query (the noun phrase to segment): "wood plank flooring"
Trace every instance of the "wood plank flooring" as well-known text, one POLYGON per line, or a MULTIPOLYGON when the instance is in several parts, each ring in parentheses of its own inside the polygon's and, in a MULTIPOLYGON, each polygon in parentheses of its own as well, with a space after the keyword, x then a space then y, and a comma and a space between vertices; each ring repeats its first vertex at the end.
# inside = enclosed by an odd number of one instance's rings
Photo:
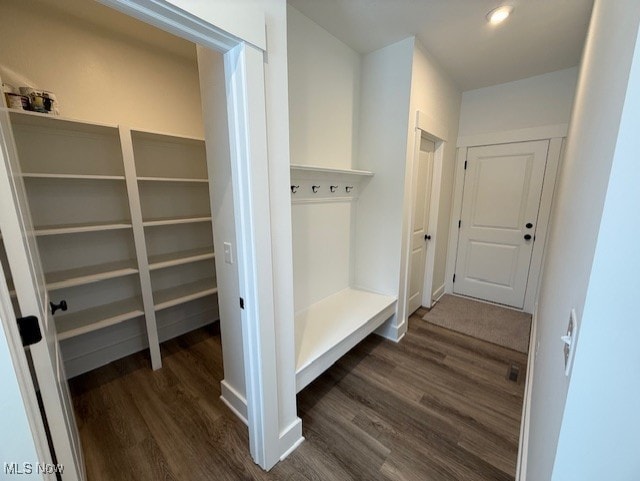
POLYGON ((410 330, 399 345, 371 335, 297 396, 305 441, 294 453, 266 474, 249 457, 247 428, 220 402, 220 381, 223 376, 220 339, 216 324, 162 344, 163 370, 151 371, 145 353, 136 354, 71 380, 71 388, 90 481, 225 480, 300 480, 497 481, 514 479, 526 363, 525 355, 425 323, 419 312, 410 319, 410 330), (519 367, 521 378, 516 382, 506 379, 512 363, 519 367))

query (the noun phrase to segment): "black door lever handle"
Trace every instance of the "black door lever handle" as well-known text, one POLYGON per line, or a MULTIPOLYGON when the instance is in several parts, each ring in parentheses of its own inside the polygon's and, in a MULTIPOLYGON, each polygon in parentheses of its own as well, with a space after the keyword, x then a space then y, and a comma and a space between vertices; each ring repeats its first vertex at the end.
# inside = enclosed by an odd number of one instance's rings
POLYGON ((67 311, 68 308, 66 300, 62 300, 57 304, 50 302, 50 306, 52 315, 56 315, 55 314, 57 310, 67 311))

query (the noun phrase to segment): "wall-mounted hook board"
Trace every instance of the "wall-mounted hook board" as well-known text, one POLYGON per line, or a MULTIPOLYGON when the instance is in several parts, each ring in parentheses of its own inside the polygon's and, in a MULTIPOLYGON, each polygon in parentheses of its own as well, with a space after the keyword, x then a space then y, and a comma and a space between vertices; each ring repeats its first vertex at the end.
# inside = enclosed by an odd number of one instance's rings
POLYGON ((321 202, 343 202, 356 200, 361 189, 365 187, 366 183, 374 174, 368 171, 344 169, 337 169, 299 165, 291 165, 292 195, 292 202, 296 203, 321 202))

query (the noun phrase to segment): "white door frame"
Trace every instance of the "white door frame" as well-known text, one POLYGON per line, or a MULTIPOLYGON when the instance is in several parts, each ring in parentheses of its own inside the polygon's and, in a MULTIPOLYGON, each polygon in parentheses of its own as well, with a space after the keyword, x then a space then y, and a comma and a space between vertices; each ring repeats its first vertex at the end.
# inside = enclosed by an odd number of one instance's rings
POLYGON ((99 0, 104 4, 198 44, 221 52, 224 58, 234 206, 240 295, 244 301, 244 308, 241 312, 247 403, 247 413, 251 454, 255 462, 265 469, 269 469, 279 461, 280 457, 277 375, 271 228, 269 187, 264 66, 264 51, 229 35, 220 29, 189 13, 163 2, 144 0, 99 0))
POLYGON ((404 200, 406 220, 403 225, 403 251, 401 259, 402 270, 399 297, 402 301, 399 305, 398 314, 398 324, 403 331, 399 333, 398 340, 406 331, 408 316, 411 234, 415 214, 413 206, 413 202, 417 189, 417 180, 415 174, 417 162, 420 151, 421 138, 424 137, 436 143, 433 159, 433 168, 431 184, 429 218, 429 231, 432 238, 427 247, 422 306, 430 307, 432 303, 431 299, 432 295, 436 248, 438 240, 437 228, 440 202, 445 143, 448 141, 448 132, 446 126, 440 121, 421 111, 416 111, 413 147, 408 155, 407 170, 405 185, 407 186, 404 200))
MULTIPOLYGON (((98 0, 103 4, 176 35, 222 53, 224 57, 233 188, 237 230, 236 235, 240 290, 245 306, 241 313, 244 355, 250 449, 253 460, 264 469, 271 469, 281 458, 279 428, 275 327, 271 224, 268 168, 264 63, 264 51, 231 35, 198 17, 167 3, 154 0, 98 0)), ((6 309, 5 300, 0 297, 0 301, 6 309)))
POLYGON ((457 143, 458 149, 454 177, 454 188, 446 266, 445 289, 446 293, 452 294, 459 235, 458 223, 461 217, 463 192, 465 176, 464 164, 467 158, 467 150, 472 147, 540 140, 550 140, 546 164, 540 205, 536 230, 536 241, 534 245, 528 277, 523 312, 533 313, 537 294, 537 290, 548 227, 551 213, 551 208, 564 141, 567 133, 567 124, 518 130, 485 134, 459 138, 457 143))

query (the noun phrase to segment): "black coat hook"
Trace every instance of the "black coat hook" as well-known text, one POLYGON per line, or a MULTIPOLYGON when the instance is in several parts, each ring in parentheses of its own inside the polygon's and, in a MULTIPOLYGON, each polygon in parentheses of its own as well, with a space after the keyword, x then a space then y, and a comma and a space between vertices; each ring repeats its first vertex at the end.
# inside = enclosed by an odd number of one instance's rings
POLYGON ((312 191, 313 193, 317 193, 320 187, 319 185, 312 185, 312 191))
POLYGON ((353 190, 353 186, 346 186, 345 189, 347 193, 349 193, 353 190))
POLYGON ((296 193, 300 186, 298 185, 292 185, 291 187, 291 191, 294 195, 296 193))
POLYGON ((330 192, 334 193, 338 187, 337 185, 331 185, 330 188, 330 192))

